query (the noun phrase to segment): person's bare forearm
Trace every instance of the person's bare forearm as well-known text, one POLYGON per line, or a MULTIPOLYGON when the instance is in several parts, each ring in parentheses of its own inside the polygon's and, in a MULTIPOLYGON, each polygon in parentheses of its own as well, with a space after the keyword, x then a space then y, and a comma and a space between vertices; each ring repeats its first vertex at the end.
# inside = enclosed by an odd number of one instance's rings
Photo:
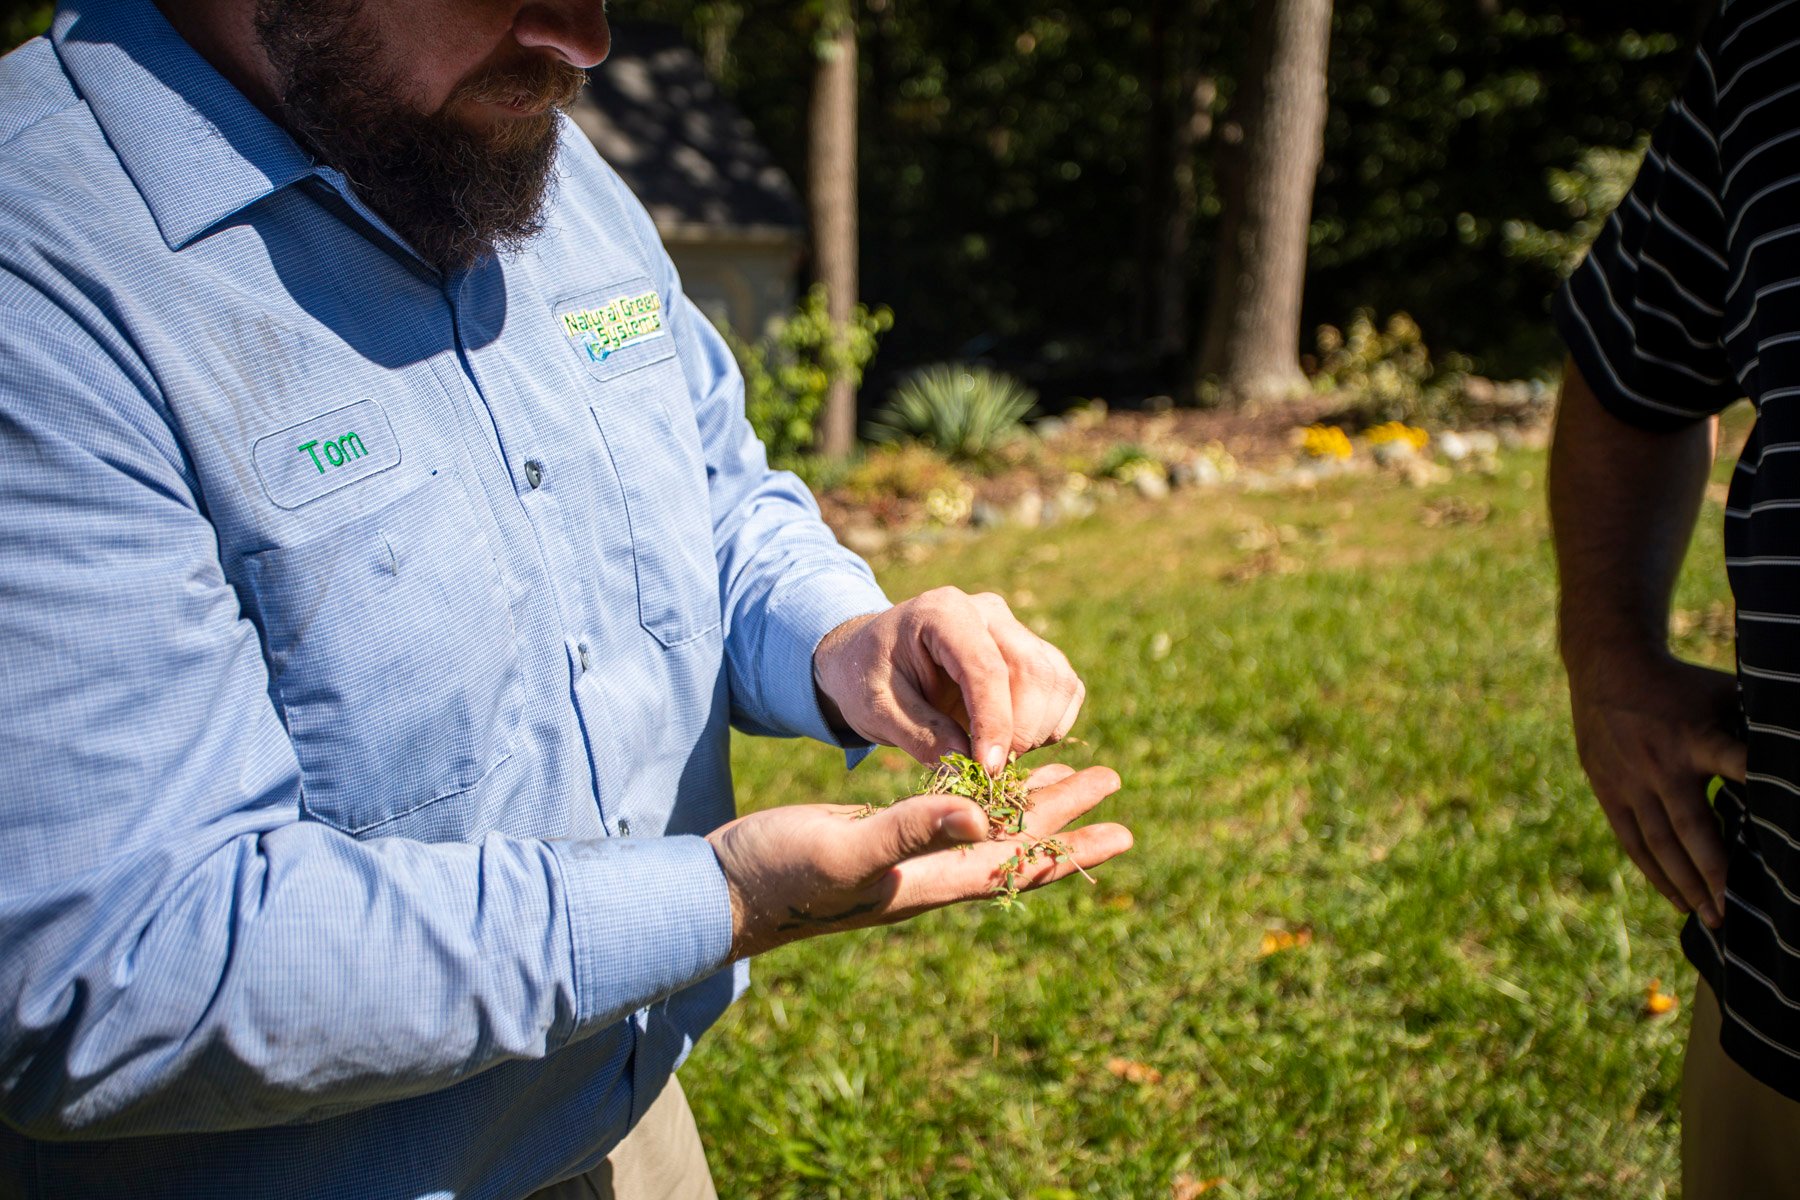
POLYGON ((1571 363, 1567 366, 1550 459, 1550 510, 1560 578, 1559 625, 1561 652, 1568 674, 1576 748, 1598 801, 1623 849, 1656 888, 1682 911, 1695 912, 1713 928, 1724 921, 1727 855, 1706 793, 1711 777, 1745 778, 1745 748, 1736 735, 1734 676, 1674 659, 1668 648, 1668 613, 1675 582, 1697 518, 1716 443, 1716 419, 1670 433, 1646 432, 1609 414, 1571 363))
POLYGON ((1585 676, 1622 657, 1658 658, 1666 654, 1669 605, 1677 575, 1692 535, 1716 445, 1716 418, 1673 433, 1648 432, 1619 420, 1604 409, 1572 361, 1566 365, 1549 466, 1549 506, 1559 574, 1559 642, 1573 685, 1581 687, 1585 676))

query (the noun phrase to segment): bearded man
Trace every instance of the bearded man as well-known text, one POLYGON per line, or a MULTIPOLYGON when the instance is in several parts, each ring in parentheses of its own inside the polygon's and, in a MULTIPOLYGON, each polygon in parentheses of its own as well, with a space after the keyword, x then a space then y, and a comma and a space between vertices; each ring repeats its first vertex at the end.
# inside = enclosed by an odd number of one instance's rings
MULTIPOLYGON (((838 547, 796 479, 770 470, 742 414, 741 381, 721 341, 689 304, 644 212, 559 112, 609 46, 601 5, 585 0, 72 0, 43 37, 0 61, 0 731, 0 1197, 711 1196, 713 1187, 673 1069, 745 984, 744 959, 798 937, 885 922, 988 892, 1008 855, 969 801, 922 796, 860 821, 844 806, 792 804, 733 821, 727 728, 820 738, 857 755, 884 741, 924 758, 968 748, 990 765, 1067 733, 1084 693, 1066 658, 1018 624, 1000 600, 943 589, 891 607, 864 565, 838 547)), ((1054 834, 1118 786, 1109 770, 1041 770, 1031 835, 1054 834)), ((1127 831, 1103 824, 1065 834, 1073 858, 1035 869, 1040 884, 1128 848, 1127 831)))

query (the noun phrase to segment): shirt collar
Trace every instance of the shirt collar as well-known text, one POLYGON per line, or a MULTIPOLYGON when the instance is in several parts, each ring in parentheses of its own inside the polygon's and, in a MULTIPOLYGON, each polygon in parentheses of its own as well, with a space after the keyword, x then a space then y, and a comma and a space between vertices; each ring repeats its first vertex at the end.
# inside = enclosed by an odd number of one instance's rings
POLYGON ((293 139, 189 46, 149 0, 63 0, 53 24, 52 39, 69 76, 95 116, 172 250, 179 250, 229 216, 315 172, 314 165, 293 139))

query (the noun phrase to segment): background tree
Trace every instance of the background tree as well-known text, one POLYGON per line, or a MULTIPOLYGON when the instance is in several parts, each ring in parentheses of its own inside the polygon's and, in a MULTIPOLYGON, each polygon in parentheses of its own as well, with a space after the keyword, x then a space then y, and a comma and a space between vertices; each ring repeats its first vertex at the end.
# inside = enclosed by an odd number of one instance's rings
POLYGON ((1332 0, 1261 0, 1255 7, 1243 84, 1235 107, 1243 139, 1229 150, 1218 257, 1199 370, 1234 401, 1247 403, 1284 397, 1307 387, 1299 362, 1300 323, 1310 217, 1327 110, 1327 67, 1332 15, 1332 0))
MULTIPOLYGON (((849 0, 820 0, 820 24, 814 43, 815 66, 808 121, 807 200, 812 225, 815 277, 824 285, 835 338, 844 343, 848 338, 858 298, 858 73, 857 28, 849 0)), ((856 382, 850 372, 835 367, 818 436, 818 450, 829 459, 849 457, 856 444, 856 382)))

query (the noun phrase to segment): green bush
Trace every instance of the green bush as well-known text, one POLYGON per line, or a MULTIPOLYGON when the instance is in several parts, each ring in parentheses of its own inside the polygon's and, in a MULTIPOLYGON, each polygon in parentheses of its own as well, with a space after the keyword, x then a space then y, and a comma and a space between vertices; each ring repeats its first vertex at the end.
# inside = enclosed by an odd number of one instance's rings
POLYGON ((882 443, 923 442, 955 461, 981 465, 991 463, 999 449, 1019 435, 1021 422, 1036 406, 1037 395, 1010 375, 979 366, 939 365, 920 369, 905 378, 865 430, 870 439, 882 443))
POLYGON ((1317 331, 1317 346, 1320 368, 1313 382, 1317 391, 1342 393, 1348 411, 1367 426, 1397 421, 1412 425, 1453 423, 1462 397, 1461 382, 1469 364, 1458 355, 1434 362, 1415 321, 1405 312, 1396 312, 1379 328, 1369 310, 1358 310, 1343 331, 1327 324, 1317 331))
POLYGON ((1573 170, 1551 169, 1546 175, 1548 193, 1566 212, 1572 221, 1567 230, 1547 229, 1526 220, 1509 220, 1501 228, 1507 255, 1544 266, 1566 278, 1578 265, 1616 207, 1623 201, 1638 173, 1650 140, 1645 134, 1631 148, 1593 147, 1584 151, 1573 170))
POLYGON ((893 326, 892 312, 883 306, 872 311, 860 304, 841 344, 834 336, 823 285, 812 288, 792 315, 778 322, 768 335, 751 344, 727 334, 745 382, 746 415, 766 450, 771 464, 784 470, 801 466, 814 445, 816 427, 834 377, 846 376, 859 387, 864 370, 875 354, 880 336, 893 326))

